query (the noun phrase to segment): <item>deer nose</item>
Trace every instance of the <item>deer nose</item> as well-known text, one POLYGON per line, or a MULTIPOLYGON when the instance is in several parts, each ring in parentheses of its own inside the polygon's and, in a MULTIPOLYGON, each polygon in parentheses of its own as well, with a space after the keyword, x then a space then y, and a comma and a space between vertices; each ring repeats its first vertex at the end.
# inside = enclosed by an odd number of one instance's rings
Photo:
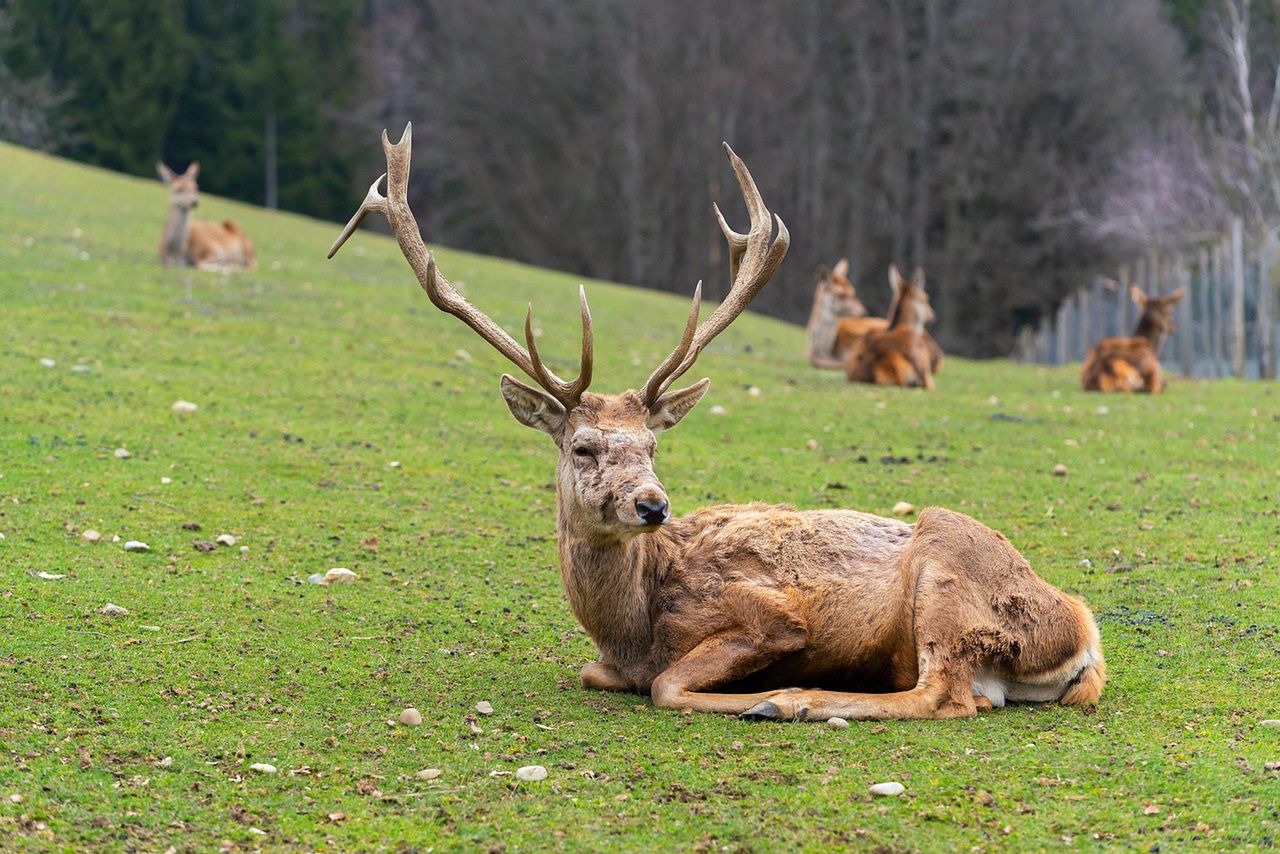
POLYGON ((669 513, 669 507, 667 501, 663 500, 650 501, 641 499, 636 501, 636 509, 642 521, 647 525, 661 525, 667 520, 669 513))

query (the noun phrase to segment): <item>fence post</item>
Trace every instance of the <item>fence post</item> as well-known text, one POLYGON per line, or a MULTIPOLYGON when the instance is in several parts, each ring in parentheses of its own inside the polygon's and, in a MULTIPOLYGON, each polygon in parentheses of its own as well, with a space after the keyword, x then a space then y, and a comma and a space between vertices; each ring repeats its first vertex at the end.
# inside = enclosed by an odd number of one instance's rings
POLYGON ((1182 301, 1180 312, 1178 339, 1178 344, 1181 373, 1185 376, 1190 377, 1193 371, 1194 324, 1192 307, 1191 274, 1190 268, 1185 261, 1180 261, 1178 267, 1179 285, 1185 289, 1185 295, 1182 301))
POLYGON ((1259 286, 1257 311, 1260 376, 1264 379, 1276 379, 1276 364, 1274 342, 1275 323, 1273 315, 1274 295, 1272 283, 1271 261, 1272 241, 1271 234, 1263 236, 1259 253, 1259 286))
POLYGON ((1244 376, 1245 362, 1245 275, 1243 251, 1243 223, 1241 217, 1237 216, 1232 219, 1230 232, 1231 252, 1231 298, 1230 315, 1232 340, 1230 349, 1232 375, 1238 378, 1244 376))
POLYGON ((1121 266, 1119 273, 1119 279, 1116 321, 1118 327, 1116 336, 1127 336, 1130 330, 1128 318, 1129 291, 1131 281, 1130 266, 1126 264, 1121 266))
POLYGON ((1224 370, 1226 347, 1225 341, 1226 327, 1223 295, 1226 289, 1225 266, 1226 252, 1224 248, 1226 240, 1221 240, 1213 247, 1213 278, 1212 305, 1214 314, 1213 329, 1213 374, 1215 378, 1225 376, 1224 370))
POLYGON ((1076 293, 1077 311, 1077 325, 1076 336, 1077 340, 1076 357, 1082 360, 1089 347, 1090 329, 1092 317, 1090 303, 1090 290, 1086 287, 1082 287, 1076 293))
POLYGON ((1055 350, 1054 364, 1065 364, 1067 360, 1066 318, 1067 304, 1065 300, 1059 305, 1056 313, 1055 334, 1054 338, 1055 350))

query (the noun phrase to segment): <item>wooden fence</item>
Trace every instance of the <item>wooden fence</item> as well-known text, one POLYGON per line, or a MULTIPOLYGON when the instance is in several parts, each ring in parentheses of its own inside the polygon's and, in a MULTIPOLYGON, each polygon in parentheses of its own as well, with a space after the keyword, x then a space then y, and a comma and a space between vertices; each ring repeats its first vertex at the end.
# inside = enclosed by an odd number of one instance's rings
POLYGON ((1188 294, 1177 306, 1174 332, 1170 334, 1159 357, 1166 372, 1201 378, 1235 377, 1276 379, 1278 330, 1277 309, 1280 304, 1272 262, 1274 241, 1260 241, 1257 247, 1246 245, 1240 220, 1236 220, 1222 240, 1200 247, 1193 255, 1154 251, 1118 269, 1115 277, 1100 276, 1065 299, 1053 315, 1043 317, 1038 326, 1021 329, 1013 356, 1021 361, 1045 364, 1063 364, 1082 361, 1092 346, 1101 338, 1132 334, 1140 312, 1129 298, 1130 284, 1136 284, 1151 296, 1167 294, 1182 286, 1188 294))

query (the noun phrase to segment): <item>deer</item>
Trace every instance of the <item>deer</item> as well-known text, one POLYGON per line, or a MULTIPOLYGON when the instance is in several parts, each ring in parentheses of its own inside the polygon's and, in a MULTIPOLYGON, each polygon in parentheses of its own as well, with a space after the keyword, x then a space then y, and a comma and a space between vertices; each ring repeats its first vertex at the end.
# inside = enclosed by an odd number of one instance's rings
POLYGON ((1092 348, 1084 361, 1081 371, 1082 388, 1086 391, 1128 393, 1138 391, 1154 394, 1162 393, 1165 385, 1158 356, 1169 333, 1175 330, 1174 317, 1175 306, 1185 297, 1185 289, 1180 288, 1163 297, 1150 297, 1134 284, 1130 286, 1130 297, 1142 312, 1132 336, 1103 339, 1092 348))
POLYGON ((935 386, 933 375, 941 367, 942 353, 938 345, 925 329, 925 325, 936 318, 925 290, 924 271, 918 266, 910 280, 904 279, 896 265, 890 265, 890 280, 894 293, 889 315, 882 327, 868 327, 857 336, 842 323, 838 336, 848 334, 845 369, 849 381, 906 387, 922 387, 931 391, 935 386))
POLYGON ((808 358, 811 365, 820 368, 838 369, 843 367, 844 359, 841 350, 837 345, 837 328, 847 320, 865 319, 868 311, 857 297, 852 283, 849 278, 849 260, 843 257, 833 268, 820 267, 818 284, 815 289, 810 317, 806 328, 808 343, 808 358))
POLYGON ((192 267, 208 271, 226 271, 237 268, 256 270, 256 261, 253 243, 235 219, 227 219, 220 223, 193 220, 192 211, 199 205, 198 178, 200 163, 194 160, 182 174, 177 174, 162 162, 157 162, 157 173, 169 189, 169 208, 159 247, 159 258, 164 267, 192 267))
POLYGON ((1005 537, 972 518, 941 508, 924 509, 914 524, 851 510, 803 510, 759 503, 707 507, 676 519, 655 468, 656 437, 686 417, 708 391, 709 378, 673 389, 709 344, 743 313, 783 260, 791 239, 781 219, 768 210, 746 166, 727 144, 723 147, 746 205, 751 227, 744 234, 731 229, 717 205, 712 208, 728 245, 731 286, 725 300, 700 323, 701 282, 696 286, 681 338, 640 387, 615 394, 592 393, 594 338, 585 289, 580 286, 581 345, 577 378, 564 381, 544 363, 535 340, 531 306, 526 314, 523 346, 450 284, 425 246, 407 198, 413 130, 409 124, 396 144, 382 136, 386 167, 328 252, 332 258, 371 212, 385 216, 404 257, 432 305, 457 318, 529 378, 533 386, 504 373, 499 389, 514 420, 549 436, 556 449, 556 533, 558 564, 569 607, 599 653, 578 674, 583 689, 648 695, 655 707, 777 720, 968 718, 1012 700, 1092 705, 1099 697, 1106 677, 1098 629, 1086 604, 1041 580, 1005 537))

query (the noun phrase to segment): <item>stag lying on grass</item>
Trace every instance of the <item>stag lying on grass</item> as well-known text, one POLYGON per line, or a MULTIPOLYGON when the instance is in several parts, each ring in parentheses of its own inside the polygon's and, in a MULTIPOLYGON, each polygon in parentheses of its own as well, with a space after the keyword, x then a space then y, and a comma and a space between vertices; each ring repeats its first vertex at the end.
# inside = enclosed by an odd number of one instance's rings
POLYGON ((1148 297, 1137 285, 1131 287, 1130 296, 1142 312, 1132 337, 1105 338, 1092 348, 1082 365, 1081 378, 1084 391, 1117 392, 1144 391, 1153 394, 1162 393, 1164 386, 1158 355, 1168 334, 1175 329, 1173 317, 1176 305, 1186 294, 1181 287, 1165 297, 1148 297))
POLYGON ((846 321, 871 321, 880 323, 883 328, 883 321, 877 318, 867 318, 866 308, 857 297, 852 282, 848 279, 849 261, 844 257, 831 269, 821 268, 808 323, 806 328, 808 343, 808 359, 815 368, 843 369, 844 361, 843 349, 838 344, 837 329, 846 321))
POLYGON ((157 162, 157 173, 170 189, 170 204, 159 247, 160 260, 164 266, 195 267, 202 270, 224 271, 236 268, 257 269, 253 243, 234 219, 227 219, 220 223, 193 220, 191 213, 199 204, 197 179, 200 167, 198 162, 192 162, 181 176, 175 173, 163 163, 157 162))
MULTIPOLYGON (((845 371, 849 381, 906 387, 934 388, 933 374, 940 368, 942 356, 940 348, 925 327, 935 316, 924 287, 924 272, 917 267, 910 282, 903 278, 895 264, 890 266, 890 280, 894 295, 889 315, 882 328, 870 328, 855 335, 851 331, 847 334, 845 371)), ((840 333, 845 335, 847 327, 842 323, 840 333)))
POLYGON ((767 209, 742 161, 725 145, 750 215, 749 233, 735 233, 715 210, 729 245, 732 287, 725 301, 699 325, 699 285, 680 342, 640 389, 609 396, 591 393, 594 338, 584 290, 579 289, 583 330, 579 377, 566 382, 547 369, 538 352, 529 313, 525 325, 526 350, 450 285, 426 249, 407 201, 412 128, 396 143, 382 136, 387 163, 387 198, 379 194, 380 177, 330 250, 331 258, 371 211, 385 214, 404 254, 433 305, 457 317, 536 382, 540 390, 503 375, 501 392, 518 422, 549 434, 557 448, 557 536, 560 568, 571 609, 599 649, 599 659, 582 668, 581 684, 591 689, 650 694, 658 707, 796 720, 961 717, 1013 700, 1093 703, 1106 680, 1097 629, 1088 607, 1038 578, 1004 537, 969 517, 942 509, 926 509, 915 525, 852 511, 809 511, 762 504, 715 506, 672 520, 665 490, 654 472, 655 434, 676 425, 704 397, 708 379, 674 391, 671 386, 767 283, 789 247, 788 230, 767 209))

